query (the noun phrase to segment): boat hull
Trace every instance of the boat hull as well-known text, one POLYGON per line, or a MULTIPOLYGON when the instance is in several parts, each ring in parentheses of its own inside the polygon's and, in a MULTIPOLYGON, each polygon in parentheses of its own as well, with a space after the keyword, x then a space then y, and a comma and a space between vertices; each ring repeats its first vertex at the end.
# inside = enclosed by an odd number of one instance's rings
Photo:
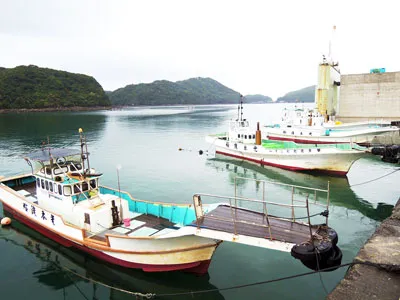
POLYGON ((36 204, 29 202, 12 189, 0 184, 0 200, 3 204, 3 208, 15 219, 65 247, 72 247, 87 253, 103 261, 116 265, 129 268, 141 269, 147 272, 157 272, 182 270, 198 274, 203 274, 207 273, 212 256, 221 241, 190 235, 179 235, 161 238, 155 237, 131 237, 123 235, 108 235, 105 242, 97 242, 90 238, 85 237, 85 230, 65 223, 61 217, 45 210, 36 204))
MULTIPOLYGON (((81 244, 72 242, 66 238, 51 231, 21 214, 6 204, 3 203, 3 208, 15 219, 45 236, 66 247, 72 247, 89 254, 103 261, 105 261, 111 264, 129 268, 141 269, 147 272, 158 272, 182 270, 201 275, 207 273, 211 260, 212 253, 213 253, 218 245, 217 243, 214 247, 209 247, 194 251, 188 251, 193 257, 209 257, 208 259, 200 260, 196 259, 195 261, 183 263, 175 263, 155 264, 151 263, 151 257, 163 255, 155 253, 144 258, 143 257, 140 263, 119 258, 112 254, 112 252, 107 253, 81 244), (148 263, 144 262, 148 259, 148 263)), ((178 256, 182 256, 181 252, 178 256)))
POLYGON ((329 149, 306 148, 304 149, 277 149, 275 150, 265 149, 261 146, 256 146, 257 150, 253 147, 256 145, 248 145, 236 144, 236 148, 232 145, 227 146, 226 140, 217 140, 213 142, 215 148, 216 154, 230 157, 241 160, 245 160, 260 165, 267 165, 294 171, 319 172, 339 176, 345 176, 354 162, 358 159, 365 155, 365 151, 347 150, 339 151, 333 148, 329 149))
POLYGON ((264 138, 271 140, 284 141, 291 141, 296 143, 309 144, 326 144, 349 143, 356 143, 362 145, 369 145, 378 137, 390 137, 390 135, 398 131, 398 129, 390 127, 384 128, 378 128, 372 131, 367 129, 354 131, 338 130, 329 131, 324 129, 321 135, 320 131, 312 130, 307 130, 307 128, 298 128, 294 127, 292 128, 278 129, 274 128, 264 130, 264 138), (283 133, 283 131, 287 131, 289 133, 283 133))

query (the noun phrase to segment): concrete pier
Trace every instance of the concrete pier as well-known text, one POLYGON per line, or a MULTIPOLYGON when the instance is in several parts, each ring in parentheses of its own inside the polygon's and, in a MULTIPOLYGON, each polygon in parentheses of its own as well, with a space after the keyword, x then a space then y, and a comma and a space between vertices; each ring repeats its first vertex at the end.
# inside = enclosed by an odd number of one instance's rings
POLYGON ((376 120, 400 120, 400 72, 386 72, 388 73, 370 74, 357 74, 341 75, 340 97, 337 118, 344 122, 355 122, 365 120, 373 121, 376 120))
POLYGON ((373 299, 386 300, 400 300, 400 198, 395 207, 391 216, 382 222, 370 239, 366 243, 355 258, 353 262, 361 262, 366 264, 356 264, 349 269, 344 278, 332 292, 328 295, 327 299, 332 300, 352 299, 357 300, 373 299))

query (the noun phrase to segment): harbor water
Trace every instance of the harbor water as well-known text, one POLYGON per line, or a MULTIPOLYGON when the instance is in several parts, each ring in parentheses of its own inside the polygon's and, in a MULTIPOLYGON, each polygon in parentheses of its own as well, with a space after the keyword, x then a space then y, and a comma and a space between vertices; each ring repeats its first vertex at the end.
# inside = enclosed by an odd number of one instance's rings
MULTIPOLYGON (((339 236, 338 244, 343 253, 342 263, 350 262, 381 221, 389 215, 399 196, 400 172, 395 172, 400 166, 382 162, 378 156, 368 155, 355 162, 346 177, 333 177, 292 172, 271 167, 263 167, 243 162, 214 157, 212 147, 204 141, 206 134, 227 132, 229 119, 237 118, 238 111, 235 105, 220 106, 162 107, 134 108, 108 111, 27 113, 0 114, 0 176, 9 176, 31 172, 23 158, 24 154, 38 149, 49 142, 51 146, 79 148, 78 128, 83 128, 87 138, 90 155, 90 166, 103 174, 103 185, 129 191, 135 198, 165 202, 191 203, 194 193, 234 195, 234 183, 240 196, 260 198, 263 191, 258 182, 235 179, 241 177, 326 189, 330 185, 330 212, 329 225, 337 231, 339 236)), ((332 272, 319 273, 266 283, 273 280, 311 271, 288 253, 227 242, 222 243, 215 253, 207 275, 201 277, 182 272, 146 273, 140 270, 129 270, 109 265, 80 252, 60 246, 14 220, 11 226, 0 228, 0 290, 2 299, 136 299, 132 292, 156 294, 158 299, 324 299, 344 276, 347 268, 340 268, 332 272)), ((244 117, 252 122, 271 123, 279 121, 284 104, 244 104, 244 117)), ((270 201, 287 201, 288 187, 278 186, 264 192, 270 201)), ((323 217, 316 217, 315 223, 324 222, 323 217)), ((0 206, 0 218, 5 214, 0 206)))

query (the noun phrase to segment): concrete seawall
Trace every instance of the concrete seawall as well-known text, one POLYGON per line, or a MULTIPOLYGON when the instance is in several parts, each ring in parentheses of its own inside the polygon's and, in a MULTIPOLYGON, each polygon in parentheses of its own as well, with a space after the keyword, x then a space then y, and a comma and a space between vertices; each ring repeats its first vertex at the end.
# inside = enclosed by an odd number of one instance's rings
POLYGON ((340 98, 339 108, 337 118, 344 122, 352 122, 364 120, 400 120, 400 72, 386 72, 388 73, 370 74, 355 74, 341 75, 340 98))
POLYGON ((354 262, 359 262, 362 264, 355 264, 348 270, 344 278, 332 292, 328 295, 327 300, 334 300, 350 299, 359 300, 371 299, 388 300, 400 300, 400 198, 393 210, 392 215, 381 223, 375 232, 355 257, 354 262))

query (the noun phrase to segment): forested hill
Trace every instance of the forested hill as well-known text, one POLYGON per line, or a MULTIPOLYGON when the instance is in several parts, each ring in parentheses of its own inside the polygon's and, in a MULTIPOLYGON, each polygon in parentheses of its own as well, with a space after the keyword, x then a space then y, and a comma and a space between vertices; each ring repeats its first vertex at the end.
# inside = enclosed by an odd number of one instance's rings
POLYGON ((13 68, 0 68, 0 109, 24 109, 22 108, 34 109, 71 107, 85 107, 110 106, 111 104, 109 99, 100 85, 94 78, 86 75, 77 74, 29 65, 30 66, 20 66, 13 68))
POLYGON ((254 95, 246 95, 245 97, 245 101, 248 103, 267 103, 272 102, 272 98, 270 97, 258 94, 254 95))
POLYGON ((199 77, 177 82, 173 82, 162 80, 147 84, 133 84, 116 90, 108 94, 113 105, 139 105, 177 105, 200 104, 219 104, 238 103, 240 95, 239 93, 210 78, 201 78, 199 77))
POLYGON ((277 102, 314 102, 315 100, 315 90, 316 86, 314 85, 302 89, 290 92, 286 94, 282 97, 277 98, 277 102))

